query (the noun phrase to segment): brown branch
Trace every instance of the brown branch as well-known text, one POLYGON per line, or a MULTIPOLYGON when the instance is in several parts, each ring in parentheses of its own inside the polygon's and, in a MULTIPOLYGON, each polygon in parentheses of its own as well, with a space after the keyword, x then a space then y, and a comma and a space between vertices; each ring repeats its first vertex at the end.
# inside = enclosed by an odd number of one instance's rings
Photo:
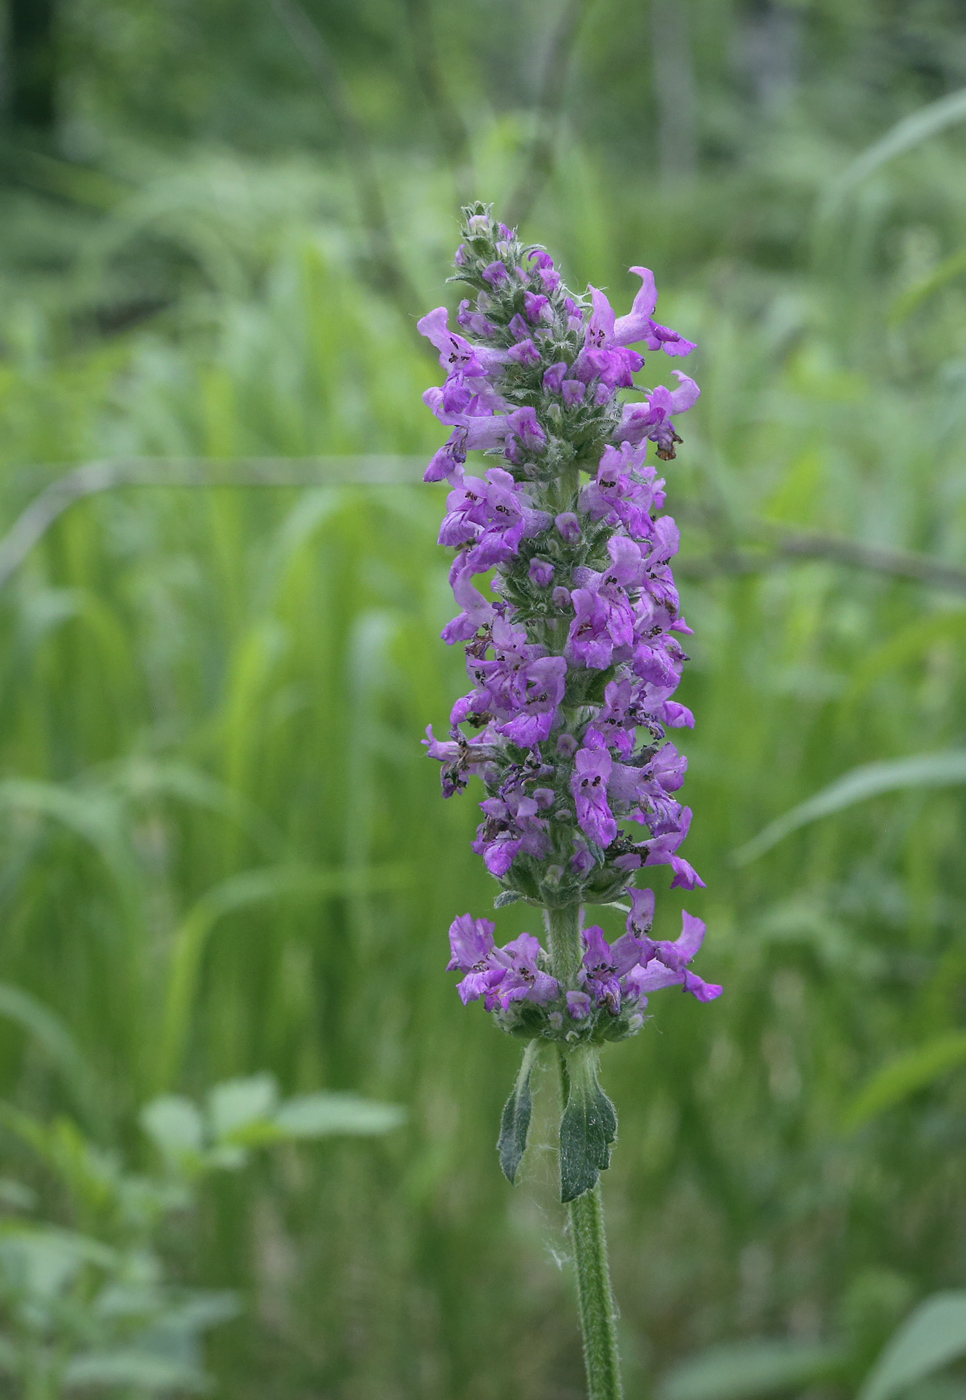
POLYGON ((441 72, 435 40, 435 26, 431 11, 431 0, 404 0, 410 26, 413 59, 417 77, 435 122, 440 140, 453 173, 458 199, 461 204, 467 203, 473 192, 474 172, 468 131, 458 108, 452 99, 441 72))
POLYGON ((823 559, 834 563, 911 580, 944 591, 966 595, 966 569, 916 553, 886 549, 841 537, 812 532, 780 531, 758 525, 755 532, 770 537, 771 554, 763 554, 728 548, 703 557, 685 557, 676 561, 675 568, 683 577, 706 579, 719 575, 745 575, 765 572, 797 559, 823 559))
MULTIPOLYGON (((372 455, 293 458, 146 458, 108 459, 86 463, 63 473, 37 493, 0 540, 0 589, 5 585, 43 535, 76 501, 122 487, 234 488, 243 487, 292 488, 347 485, 414 485, 421 480, 426 456, 372 455)), ((907 579, 944 591, 966 595, 966 569, 921 554, 880 548, 838 536, 790 530, 764 522, 753 522, 745 532, 761 539, 768 554, 728 545, 705 556, 679 557, 674 570, 686 579, 705 580, 718 576, 760 574, 798 559, 814 558, 907 579)), ((35 480, 35 469, 30 469, 27 480, 35 480)))
POLYGON ((896 577, 911 579, 930 586, 950 591, 966 593, 966 569, 940 561, 925 555, 873 546, 846 538, 810 532, 780 531, 774 546, 780 554, 791 557, 822 558, 846 565, 890 574, 896 577))
POLYGON ((383 456, 375 455, 303 458, 197 459, 111 459, 86 463, 56 478, 31 501, 0 540, 0 589, 2 589, 46 532, 76 501, 122 487, 303 487, 331 485, 391 485, 419 481, 426 457, 383 456))
POLYGON ((298 0, 270 0, 271 6, 310 69, 317 78, 337 124, 348 159, 349 170, 356 187, 361 219, 369 238, 371 261, 377 285, 391 296, 408 320, 419 314, 420 299, 398 255, 392 235, 368 136, 355 111, 349 91, 323 35, 298 0))
POLYGON ((512 227, 516 227, 526 219, 555 166, 558 130, 564 107, 568 72, 581 24, 594 0, 565 0, 564 7, 550 41, 540 94, 535 115, 535 127, 526 162, 516 185, 507 202, 504 219, 512 227))

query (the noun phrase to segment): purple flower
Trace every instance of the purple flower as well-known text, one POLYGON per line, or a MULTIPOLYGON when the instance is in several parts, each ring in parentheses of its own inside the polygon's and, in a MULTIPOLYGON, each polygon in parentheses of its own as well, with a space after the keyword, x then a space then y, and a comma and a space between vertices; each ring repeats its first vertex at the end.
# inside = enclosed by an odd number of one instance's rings
POLYGON ((648 852, 644 865, 670 864, 675 873, 671 888, 680 887, 690 889, 704 886, 704 882, 690 864, 676 853, 688 833, 692 816, 691 809, 686 807, 682 809, 678 823, 670 830, 648 843, 648 852))
POLYGON ((583 831, 599 846, 608 847, 617 836, 617 824, 608 805, 607 788, 613 764, 603 736, 591 728, 584 737, 584 745, 575 755, 575 769, 571 782, 572 791, 575 798, 578 823, 583 831))
POLYGON ((572 511, 556 515, 554 522, 561 537, 567 544, 574 544, 580 539, 581 531, 577 516, 572 511))
POLYGON ((610 665, 616 649, 630 648, 634 639, 635 616, 627 595, 627 588, 636 587, 642 579, 643 569, 640 551, 635 543, 625 536, 614 535, 607 543, 613 562, 611 568, 601 574, 587 569, 577 571, 584 586, 574 590, 572 596, 576 612, 568 638, 568 654, 585 666, 602 669, 610 665))
POLYGON ((440 307, 429 313, 416 323, 419 333, 429 339, 439 353, 441 366, 451 374, 455 372, 466 379, 479 378, 497 373, 506 358, 505 353, 495 349, 471 346, 467 340, 448 329, 448 313, 446 307, 440 307))
POLYGON ((442 763, 441 778, 443 797, 447 798, 465 789, 469 776, 483 775, 497 757, 497 751, 488 734, 484 734, 474 741, 469 741, 455 725, 451 731, 451 738, 447 741, 436 741, 431 725, 426 730, 427 738, 421 741, 427 748, 429 756, 442 763))
POLYGON ((599 926, 592 926, 583 931, 583 940, 586 950, 583 956, 581 978, 582 983, 597 1004, 605 1004, 612 1014, 618 1014, 621 1002, 621 989, 619 977, 637 962, 637 953, 634 949, 625 966, 619 966, 620 959, 604 938, 603 931, 599 926))
POLYGON ((558 982, 541 969, 539 962, 543 952, 537 939, 525 932, 501 949, 494 945, 495 926, 490 920, 475 920, 468 914, 455 920, 450 929, 451 958, 447 970, 459 970, 467 974, 456 988, 464 1004, 483 996, 487 1010, 506 1008, 513 1002, 526 999, 542 1005, 558 996, 558 982))
POLYGON ((552 581, 554 574, 554 567, 550 562, 537 558, 532 558, 527 575, 538 587, 547 587, 552 581))
POLYGON ((464 566, 472 573, 484 572, 515 554, 522 538, 541 532, 549 525, 549 515, 531 509, 529 497, 519 488, 511 475, 502 468, 495 467, 487 470, 485 480, 465 476, 447 498, 447 513, 440 528, 438 543, 453 546, 472 545, 464 557, 464 566))
POLYGON ((578 377, 588 382, 594 378, 600 378, 607 387, 633 387, 633 374, 643 366, 644 361, 641 355, 628 349, 615 336, 615 314, 605 294, 597 288, 590 287, 593 309, 586 327, 584 348, 575 366, 578 377))
POLYGON ((653 924, 655 909, 655 893, 649 889, 632 889, 628 891, 631 901, 631 909, 626 920, 626 931, 633 937, 640 941, 644 940, 649 934, 653 924))
POLYGON ((514 461, 518 460, 520 447, 526 452, 537 453, 542 452, 546 443, 546 435, 538 420, 534 409, 526 406, 509 414, 506 420, 507 438, 506 456, 514 461))
POLYGON ((524 291, 525 314, 528 320, 534 325, 552 321, 553 313, 549 299, 544 294, 535 294, 529 291, 524 291))
POLYGON ((594 519, 605 519, 614 525, 622 524, 632 538, 638 540, 648 539, 656 528, 650 512, 664 504, 663 482, 659 481, 653 468, 644 465, 645 448, 625 442, 618 447, 607 445, 601 458, 596 477, 581 493, 581 507, 594 519))
POLYGON ((544 393, 561 394, 564 380, 569 371, 570 367, 564 360, 556 363, 546 370, 542 381, 544 393))
POLYGON ((694 381, 680 371, 672 371, 680 381, 678 390, 670 391, 662 385, 653 390, 644 404, 625 405, 617 439, 635 444, 646 438, 656 442, 659 456, 662 460, 671 460, 675 455, 675 444, 681 441, 671 421, 671 414, 688 411, 700 397, 700 390, 694 381))
POLYGON ((567 665, 565 658, 557 656, 546 656, 533 661, 526 669, 526 697, 518 714, 498 727, 498 732, 522 747, 529 747, 546 739, 551 732, 558 707, 564 696, 567 665))
POLYGON ((566 996, 566 1003, 571 1017, 576 1020, 586 1019, 591 1013, 593 1003, 590 996, 586 992, 574 991, 567 991, 566 996))
POLYGON ((527 256, 527 260, 535 262, 537 273, 544 293, 552 293, 559 288, 561 281, 560 274, 555 270, 552 258, 543 249, 531 249, 527 256))
POLYGON ((470 300, 464 299, 460 304, 457 316, 458 323, 465 329, 475 335, 485 338, 491 338, 496 334, 497 328, 486 316, 477 311, 472 311, 470 300))
POLYGON ((506 967, 499 962, 499 955, 494 943, 495 924, 485 919, 474 920, 469 913, 454 920, 449 931, 451 958, 446 970, 459 970, 468 974, 456 987, 464 1004, 488 993, 490 988, 505 977, 506 967))
POLYGON ((610 665, 613 655, 613 640, 608 629, 610 611, 606 602, 590 589, 579 588, 572 591, 571 598, 575 611, 575 616, 570 627, 567 644, 567 658, 588 668, 604 669, 610 665))
POLYGON ((507 270, 503 261, 498 260, 489 264, 482 272, 482 276, 485 281, 495 288, 508 281, 508 277, 507 270))
POLYGON ((459 641, 468 641, 476 635, 480 628, 490 623, 494 616, 494 608, 473 585, 471 579, 473 570, 467 567, 460 556, 450 576, 450 580, 456 600, 462 609, 461 613, 444 628, 441 634, 442 639, 451 645, 459 641))
POLYGON ((700 1001, 707 1002, 716 999, 723 991, 720 985, 707 983, 687 968, 700 949, 704 939, 706 927, 703 921, 682 911, 682 933, 676 941, 655 942, 653 955, 636 979, 636 985, 644 993, 680 984, 700 1001))
POLYGON ((502 951, 510 957, 511 962, 506 979, 500 984, 496 994, 499 1004, 505 1008, 510 1002, 525 999, 541 1005, 556 998, 559 991, 559 983, 539 967, 539 960, 543 952, 537 938, 527 933, 522 933, 519 937, 506 945, 502 951))
POLYGON ((532 339, 528 338, 511 347, 507 353, 510 359, 522 365, 532 365, 539 364, 541 359, 540 353, 532 339))
POLYGON ((568 326, 570 330, 579 330, 583 324, 584 316, 584 311, 573 299, 568 297, 564 301, 565 308, 568 314, 568 326))
POLYGON ((614 330, 614 340, 621 345, 629 345, 644 341, 651 350, 664 349, 667 354, 674 356, 685 356, 696 347, 694 343, 686 340, 677 333, 653 321, 653 314, 657 301, 657 292, 652 271, 642 267, 633 267, 629 269, 641 278, 643 284, 635 296, 630 315, 617 319, 614 330))

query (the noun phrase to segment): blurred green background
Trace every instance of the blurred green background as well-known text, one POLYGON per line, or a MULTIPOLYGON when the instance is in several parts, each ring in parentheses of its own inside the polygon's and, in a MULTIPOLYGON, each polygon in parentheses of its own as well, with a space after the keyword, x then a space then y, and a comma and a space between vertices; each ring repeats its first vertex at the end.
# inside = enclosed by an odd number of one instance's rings
MULTIPOLYGON (((705 391, 668 473, 669 506, 685 532, 679 579, 695 644, 680 697, 696 711, 686 795, 696 814, 686 853, 708 881, 687 903, 710 927, 700 972, 727 989, 714 1005, 656 995, 644 1034, 606 1052, 605 1082, 620 1111, 621 1141, 605 1184, 629 1395, 650 1395, 681 1358, 720 1341, 762 1337, 839 1346, 845 1359, 822 1393, 845 1398, 902 1316, 930 1291, 966 1285, 966 865, 963 858, 966 727, 966 98, 966 6, 959 0, 253 0, 7 0, 0 155, 0 510, 4 532, 47 490, 0 552, 0 1097, 40 1123, 65 1115, 133 1171, 158 1170, 137 1112, 152 1097, 270 1070, 286 1095, 347 1090, 406 1108, 406 1124, 380 1137, 285 1145, 203 1180, 194 1214, 175 1211, 152 1237, 172 1280, 239 1295, 241 1314, 211 1331, 206 1358, 219 1394, 238 1400, 574 1400, 583 1393, 572 1286, 551 1148, 536 1148, 515 1191, 499 1175, 493 1142, 520 1051, 454 996, 445 932, 456 913, 487 914, 495 890, 468 847, 478 811, 472 794, 446 803, 418 740, 462 692, 462 661, 437 639, 449 615, 439 487, 359 484, 366 473, 419 479, 419 462, 305 464, 311 457, 427 457, 441 437, 419 394, 440 372, 413 332, 416 315, 444 300, 461 198, 483 197, 559 256, 569 283, 606 285, 618 307, 633 293, 632 262, 655 269, 663 319, 700 343, 689 365, 705 391), (861 766, 939 754, 940 761, 886 770, 877 795, 838 808, 742 864, 733 855, 772 821, 861 766), (81 464, 108 461, 105 491, 51 485, 81 464), (905 1057, 863 1102, 863 1087, 898 1055, 905 1057)), ((2 1172, 37 1191, 41 1219, 76 1228, 77 1206, 4 1118, 2 1172)), ((681 901, 656 872, 661 927, 673 936, 681 901)), ((531 918, 509 908, 498 923, 509 938, 531 918)), ((548 1142, 554 1095, 548 1075, 540 1113, 548 1142)), ((8 1228, 25 1201, 0 1190, 8 1228)))

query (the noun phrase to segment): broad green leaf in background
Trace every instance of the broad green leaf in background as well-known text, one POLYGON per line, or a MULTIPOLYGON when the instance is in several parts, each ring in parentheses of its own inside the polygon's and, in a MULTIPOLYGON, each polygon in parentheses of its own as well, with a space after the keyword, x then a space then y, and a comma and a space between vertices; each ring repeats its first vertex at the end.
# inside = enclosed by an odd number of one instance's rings
POLYGON ((891 1400, 912 1384, 923 1379, 966 1353, 966 1291, 950 1291, 927 1298, 911 1315, 887 1344, 859 1392, 858 1400, 891 1400))
POLYGON ((405 1111, 401 1106, 370 1101, 351 1093, 335 1093, 320 1092, 294 1097, 283 1104, 275 1116, 274 1123, 285 1137, 308 1139, 336 1134, 359 1135, 379 1135, 399 1126, 405 1119, 405 1111))
POLYGON ((248 1078, 226 1081, 215 1086, 208 1095, 207 1105, 212 1134, 216 1141, 232 1137, 251 1125, 271 1119, 278 1104, 278 1085, 273 1075, 262 1073, 248 1078))
POLYGON ((87 1263, 107 1270, 114 1266, 118 1257, 115 1251, 102 1242, 72 1231, 46 1225, 19 1224, 0 1233, 0 1276, 8 1285, 12 1282, 27 1300, 43 1305, 50 1304, 66 1290, 87 1263))
POLYGON ((165 1095, 152 1101, 142 1109, 140 1117, 141 1126, 165 1156, 177 1158, 183 1156, 195 1156, 202 1152, 204 1144, 204 1125, 201 1113, 190 1099, 177 1095, 165 1095))
POLYGON ((767 825, 758 835, 734 852, 733 859, 738 866, 746 865, 766 852, 791 833, 813 822, 856 804, 887 792, 926 786, 941 787, 966 783, 966 750, 957 749, 941 753, 916 755, 905 758, 862 765, 767 825))
POLYGON ((248 1149, 288 1140, 309 1139, 338 1134, 364 1136, 380 1135, 397 1127, 406 1119, 402 1106, 371 1101, 349 1092, 319 1092, 296 1096, 280 1104, 277 1082, 270 1073, 263 1074, 227 1081, 213 1087, 207 1098, 207 1116, 185 1096, 167 1095, 155 1099, 141 1111, 141 1126, 170 1161, 190 1173, 222 1168, 236 1169, 245 1165, 249 1156, 248 1149))
POLYGON ((868 1080, 847 1108, 843 1118, 843 1126, 847 1131, 855 1128, 908 1097, 954 1067, 966 1062, 966 1032, 953 1031, 935 1038, 890 1060, 868 1080))
POLYGON ((203 1392, 209 1388, 209 1381, 198 1368, 173 1358, 131 1348, 118 1348, 76 1356, 66 1365, 63 1384, 69 1389, 88 1387, 107 1388, 134 1387, 137 1391, 160 1392, 183 1391, 203 1392))
POLYGON ((658 1400, 742 1400, 746 1397, 765 1396, 803 1388, 826 1377, 840 1366, 845 1358, 841 1350, 831 1345, 762 1339, 714 1347, 681 1362, 665 1375, 658 1388, 658 1400))

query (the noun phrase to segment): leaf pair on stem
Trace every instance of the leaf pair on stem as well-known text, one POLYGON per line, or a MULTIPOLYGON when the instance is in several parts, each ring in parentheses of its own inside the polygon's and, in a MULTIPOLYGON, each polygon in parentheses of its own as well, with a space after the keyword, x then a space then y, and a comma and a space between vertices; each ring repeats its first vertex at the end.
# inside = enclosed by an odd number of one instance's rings
MULTIPOLYGON (((559 1049, 563 1103, 560 1131, 560 1182, 562 1203, 571 1202, 596 1186, 600 1172, 609 1166, 611 1148, 617 1137, 617 1115, 613 1104, 598 1083, 598 1056, 595 1047, 584 1045, 569 1051, 559 1049)), ((517 1080, 504 1109, 498 1146, 501 1167, 509 1182, 514 1183, 527 1144, 532 1110, 531 1078, 540 1043, 535 1040, 528 1044, 517 1080)))

